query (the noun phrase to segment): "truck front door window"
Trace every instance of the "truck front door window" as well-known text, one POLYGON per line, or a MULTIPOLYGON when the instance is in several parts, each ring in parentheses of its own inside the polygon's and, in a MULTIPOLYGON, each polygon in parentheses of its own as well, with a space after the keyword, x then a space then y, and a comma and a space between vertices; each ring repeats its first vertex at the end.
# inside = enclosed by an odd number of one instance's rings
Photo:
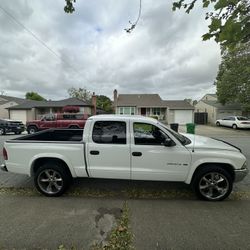
POLYGON ((115 121, 96 121, 94 125, 93 131, 92 138, 95 143, 104 144, 126 144, 126 124, 125 122, 115 121))
POLYGON ((153 125, 145 123, 134 123, 133 128, 134 126, 134 141, 135 145, 162 145, 167 136, 157 127, 153 125))

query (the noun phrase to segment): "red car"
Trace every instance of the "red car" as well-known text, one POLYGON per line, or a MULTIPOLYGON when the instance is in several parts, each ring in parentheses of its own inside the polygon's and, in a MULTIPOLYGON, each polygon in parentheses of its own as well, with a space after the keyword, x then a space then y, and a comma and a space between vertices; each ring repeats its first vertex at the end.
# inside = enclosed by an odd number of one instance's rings
POLYGON ((30 121, 26 123, 26 127, 29 134, 32 134, 38 131, 39 131, 52 128, 59 128, 80 129, 84 128, 87 118, 88 120, 88 115, 86 114, 80 114, 65 113, 61 114, 49 114, 45 115, 40 119, 42 120, 36 120, 30 121))

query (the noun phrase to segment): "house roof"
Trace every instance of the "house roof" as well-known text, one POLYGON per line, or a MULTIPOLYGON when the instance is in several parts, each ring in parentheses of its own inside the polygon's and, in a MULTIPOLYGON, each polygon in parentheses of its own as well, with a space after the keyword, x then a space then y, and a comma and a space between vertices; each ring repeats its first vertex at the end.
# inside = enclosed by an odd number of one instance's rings
POLYGON ((167 107, 171 109, 194 109, 194 107, 186 101, 182 100, 168 100, 170 101, 162 100, 161 97, 157 94, 120 94, 118 97, 117 101, 117 105, 118 107, 125 106, 148 107, 160 107, 165 108, 167 107))
POLYGON ((164 101, 163 101, 165 105, 166 106, 170 109, 175 109, 184 110, 182 109, 189 110, 194 110, 195 108, 191 104, 184 100, 166 100, 164 101))
POLYGON ((231 103, 223 105, 224 104, 222 104, 217 101, 216 101, 203 100, 201 101, 208 105, 212 106, 220 110, 241 110, 242 108, 240 104, 236 103, 231 103))
POLYGON ((120 94, 118 97, 117 102, 117 106, 128 106, 147 107, 165 107, 165 105, 162 101, 162 100, 158 94, 120 94))
POLYGON ((75 98, 69 98, 67 99, 66 99, 58 101, 36 101, 32 100, 26 101, 26 102, 16 106, 10 107, 7 109, 14 110, 28 109, 37 108, 53 108, 69 106, 92 106, 92 104, 86 101, 83 101, 79 99, 75 98))
POLYGON ((0 105, 2 105, 9 102, 15 102, 19 104, 26 102, 27 100, 22 98, 12 97, 13 96, 0 95, 0 105))

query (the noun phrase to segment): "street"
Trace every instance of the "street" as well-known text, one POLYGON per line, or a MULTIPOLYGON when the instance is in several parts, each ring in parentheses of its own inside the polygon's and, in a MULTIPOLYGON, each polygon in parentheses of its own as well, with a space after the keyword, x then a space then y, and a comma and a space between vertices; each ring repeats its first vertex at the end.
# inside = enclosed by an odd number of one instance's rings
MULTIPOLYGON (((206 202, 197 200, 188 186, 181 183, 175 183, 109 180, 94 180, 76 179, 71 189, 65 196, 58 198, 47 198, 40 195, 33 189, 33 181, 28 177, 10 173, 0 172, 0 219, 1 223, 0 230, 0 249, 58 249, 61 245, 66 249, 90 249, 97 244, 105 245, 108 240, 110 232, 116 227, 123 211, 124 204, 127 204, 129 211, 129 221, 130 229, 133 234, 133 246, 138 249, 250 249, 250 240, 249 236, 250 226, 249 212, 250 208, 250 179, 249 175, 241 182, 234 185, 234 191, 229 198, 223 202, 206 202)), ((218 138, 229 142, 241 148, 250 163, 250 131, 239 131, 228 134, 228 130, 224 133, 215 133, 209 136, 218 138)), ((16 137, 9 135, 0 137, 2 146, 4 140, 16 137)), ((202 128, 197 131, 203 134, 202 128)))

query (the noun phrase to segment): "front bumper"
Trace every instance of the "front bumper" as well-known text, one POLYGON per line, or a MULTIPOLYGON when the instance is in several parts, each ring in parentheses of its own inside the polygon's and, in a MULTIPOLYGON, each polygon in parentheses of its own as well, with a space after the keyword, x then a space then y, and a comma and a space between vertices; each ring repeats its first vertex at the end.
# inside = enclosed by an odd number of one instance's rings
POLYGON ((249 170, 246 168, 242 169, 240 169, 234 170, 235 176, 234 182, 238 182, 244 179, 247 174, 248 174, 249 170))
POLYGON ((1 164, 0 167, 1 170, 7 172, 8 172, 7 168, 5 164, 1 164))

